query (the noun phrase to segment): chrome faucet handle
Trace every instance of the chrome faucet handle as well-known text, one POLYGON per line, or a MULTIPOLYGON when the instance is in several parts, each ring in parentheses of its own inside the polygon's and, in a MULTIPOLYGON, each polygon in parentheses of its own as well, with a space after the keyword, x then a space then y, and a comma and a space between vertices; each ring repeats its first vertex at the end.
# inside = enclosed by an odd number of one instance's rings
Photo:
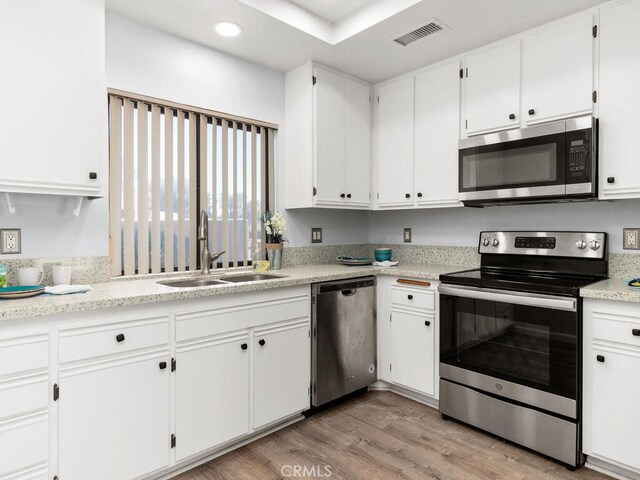
POLYGON ((223 252, 215 253, 210 255, 210 264, 214 262, 221 256, 225 253, 227 252, 225 251, 221 251, 223 252))

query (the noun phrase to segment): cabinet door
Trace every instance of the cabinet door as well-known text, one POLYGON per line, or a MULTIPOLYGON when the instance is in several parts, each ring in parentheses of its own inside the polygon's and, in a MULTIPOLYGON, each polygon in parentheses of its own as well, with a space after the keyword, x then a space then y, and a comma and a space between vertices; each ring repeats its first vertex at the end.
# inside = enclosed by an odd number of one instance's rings
POLYGON ((254 350, 253 363, 253 427, 257 429, 283 418, 309 408, 310 404, 310 329, 308 321, 254 330, 253 345, 254 350))
POLYGON ((640 402, 640 382, 636 381, 640 376, 640 354, 633 354, 615 353, 594 348, 592 352, 592 358, 586 360, 592 362, 593 376, 592 390, 587 394, 592 395, 591 427, 591 445, 593 453, 640 470, 640 459, 637 446, 637 433, 640 429, 640 418, 638 414, 638 406, 640 402), (598 355, 603 361, 597 361, 598 355))
POLYGON ((345 83, 345 178, 347 200, 347 205, 354 206, 368 207, 370 203, 370 130, 371 126, 370 105, 371 91, 368 85, 346 78, 345 83))
POLYGON ((168 466, 170 447, 169 412, 169 384, 170 368, 160 369, 160 362, 169 363, 168 353, 158 355, 119 360, 108 363, 74 368, 60 374, 59 423, 59 477, 68 480, 85 480, 89 477, 93 480, 133 479, 168 466))
POLYGON ((522 117, 529 124, 554 119, 591 113, 593 109, 592 93, 593 89, 593 46, 594 40, 592 32, 593 20, 590 13, 524 38, 522 46, 522 117))
POLYGON ((601 10, 600 23, 600 68, 599 109, 601 197, 606 199, 621 198, 634 198, 640 196, 640 162, 636 161, 637 143, 640 136, 640 121, 638 115, 638 105, 640 105, 640 90, 637 85, 640 74, 640 58, 637 53, 640 49, 640 1, 633 0, 611 4, 601 10))
POLYGON ((392 382, 428 395, 435 395, 435 337, 434 333, 435 325, 434 317, 430 315, 404 312, 392 310, 391 315, 391 378, 392 382))
POLYGON ((247 433, 249 428, 249 337, 247 333, 240 335, 227 336, 198 345, 183 348, 178 351, 176 358, 177 362, 175 392, 175 414, 177 443, 176 448, 176 460, 180 461, 188 457, 212 448, 247 433))
POLYGON ((465 92, 465 107, 466 133, 470 135, 511 128, 519 127, 520 65, 520 42, 518 41, 470 55, 466 57, 465 92))
POLYGON ((343 204, 346 197, 344 178, 345 142, 345 105, 344 98, 345 84, 344 77, 331 71, 316 67, 315 73, 316 79, 314 104, 315 108, 314 148, 315 152, 315 186, 317 190, 315 204, 343 204))
POLYGON ((420 205, 429 205, 458 204, 458 153, 460 93, 459 62, 454 62, 415 76, 415 181, 416 203, 420 205))
POLYGON ((378 91, 377 126, 377 150, 376 154, 377 174, 377 203, 379 207, 407 206, 413 205, 413 176, 414 82, 413 78, 409 77, 379 87, 378 91))

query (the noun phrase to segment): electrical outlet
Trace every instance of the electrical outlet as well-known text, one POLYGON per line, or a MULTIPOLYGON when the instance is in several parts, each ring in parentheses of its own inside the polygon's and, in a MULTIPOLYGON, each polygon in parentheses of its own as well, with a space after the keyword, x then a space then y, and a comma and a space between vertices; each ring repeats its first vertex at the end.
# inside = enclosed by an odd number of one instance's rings
POLYGON ((322 228, 312 228, 311 230, 312 234, 311 239, 311 243, 322 243, 322 228))
POLYGON ((623 248, 626 249, 636 250, 640 250, 640 228, 623 228, 623 248))
POLYGON ((0 254, 17 254, 21 253, 21 229, 0 229, 0 254))
POLYGON ((410 228, 404 228, 403 231, 403 237, 404 243, 411 243, 412 241, 412 229, 410 228))

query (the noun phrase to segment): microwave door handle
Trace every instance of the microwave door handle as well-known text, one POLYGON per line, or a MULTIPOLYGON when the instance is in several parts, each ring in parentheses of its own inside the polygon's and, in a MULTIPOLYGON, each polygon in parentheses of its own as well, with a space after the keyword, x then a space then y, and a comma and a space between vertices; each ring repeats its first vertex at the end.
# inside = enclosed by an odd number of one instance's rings
POLYGON ((501 290, 483 289, 472 287, 464 287, 444 285, 440 285, 438 289, 439 293, 452 296, 514 304, 558 310, 573 311, 577 310, 576 300, 571 298, 567 298, 536 294, 524 293, 501 290))

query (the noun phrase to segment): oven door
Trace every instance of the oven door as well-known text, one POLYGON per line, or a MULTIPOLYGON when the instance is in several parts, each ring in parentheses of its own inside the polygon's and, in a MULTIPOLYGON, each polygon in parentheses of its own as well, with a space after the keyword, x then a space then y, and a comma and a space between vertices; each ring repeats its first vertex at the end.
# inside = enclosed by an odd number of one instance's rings
POLYGON ((526 198, 564 196, 566 192, 565 169, 566 156, 565 139, 565 122, 560 122, 548 125, 472 138, 460 142, 459 157, 459 197, 461 201, 470 203, 475 201, 519 199, 526 198))
POLYGON ((442 378, 567 417, 577 418, 578 373, 579 369, 579 343, 578 300, 574 298, 442 284, 439 288, 440 296, 440 374, 442 378))

